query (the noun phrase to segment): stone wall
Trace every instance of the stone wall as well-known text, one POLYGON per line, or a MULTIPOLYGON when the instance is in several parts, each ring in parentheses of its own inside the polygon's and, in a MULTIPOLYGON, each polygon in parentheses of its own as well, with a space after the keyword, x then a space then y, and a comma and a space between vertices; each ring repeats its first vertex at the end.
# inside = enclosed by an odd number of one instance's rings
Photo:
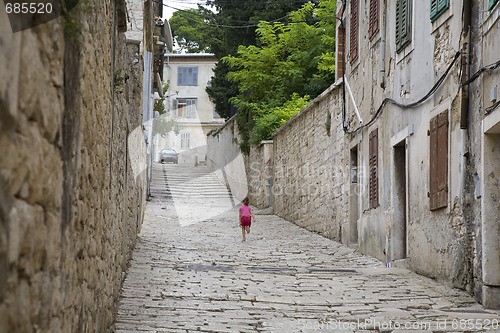
POLYGON ((239 143, 240 138, 235 116, 228 120, 220 129, 210 132, 207 139, 207 165, 228 188, 236 199, 241 201, 244 197, 248 196, 250 200, 250 204, 259 208, 266 208, 270 206, 272 202, 272 186, 273 146, 272 141, 264 141, 258 146, 252 146, 249 155, 245 156, 240 152, 239 143))
POLYGON ((342 230, 344 222, 347 218, 347 204, 344 195, 344 184, 348 184, 348 179, 345 172, 346 166, 346 154, 344 148, 344 134, 341 127, 335 125, 341 123, 341 106, 340 99, 342 90, 333 84, 329 89, 319 96, 305 108, 274 133, 273 137, 275 162, 274 166, 273 213, 295 223, 307 229, 321 234, 327 237, 338 241, 342 241, 342 230), (327 120, 331 125, 328 132, 327 120))
POLYGON ((136 136, 134 143, 128 135, 141 125, 141 61, 132 61, 138 50, 126 45, 124 35, 118 32, 120 17, 114 15, 116 2, 91 0, 89 6, 91 13, 85 13, 81 7, 74 12, 76 30, 65 35, 65 17, 60 18, 34 28, 12 34, 4 11, 0 11, 0 124, 0 294, 0 332, 105 332, 111 330, 124 272, 142 221, 144 196, 144 174, 133 170, 137 161, 132 159, 129 147, 142 146, 142 135, 136 136))

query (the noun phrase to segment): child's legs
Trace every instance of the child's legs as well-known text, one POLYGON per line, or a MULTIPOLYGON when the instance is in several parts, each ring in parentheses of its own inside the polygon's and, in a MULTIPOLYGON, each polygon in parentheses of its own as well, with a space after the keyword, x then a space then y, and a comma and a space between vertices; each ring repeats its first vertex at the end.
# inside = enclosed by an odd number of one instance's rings
POLYGON ((245 236, 245 231, 246 227, 245 226, 241 226, 242 231, 242 235, 243 239, 247 238, 245 236))

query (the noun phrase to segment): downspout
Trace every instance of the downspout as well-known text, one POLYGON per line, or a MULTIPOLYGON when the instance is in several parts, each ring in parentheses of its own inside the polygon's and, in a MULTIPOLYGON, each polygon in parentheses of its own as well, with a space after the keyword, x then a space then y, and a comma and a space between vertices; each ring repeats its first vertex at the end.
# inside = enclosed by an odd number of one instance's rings
MULTIPOLYGON (((464 0, 463 4, 463 23, 462 46, 462 59, 461 68, 462 76, 461 80, 463 85, 468 79, 469 77, 470 48, 471 34, 470 35, 471 23, 471 0, 464 0)), ((461 108, 460 129, 468 129, 469 104, 469 87, 462 85, 461 108)))
POLYGON ((380 87, 385 90, 385 65, 386 43, 386 0, 382 0, 382 13, 380 29, 381 29, 381 35, 380 56, 380 87))

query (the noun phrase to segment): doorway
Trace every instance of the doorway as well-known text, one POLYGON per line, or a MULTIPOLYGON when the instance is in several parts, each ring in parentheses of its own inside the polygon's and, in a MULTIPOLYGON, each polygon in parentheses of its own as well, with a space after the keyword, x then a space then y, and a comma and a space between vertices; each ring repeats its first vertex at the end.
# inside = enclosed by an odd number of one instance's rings
POLYGON ((500 120, 496 125, 487 130, 484 135, 483 152, 483 184, 484 192, 482 198, 482 263, 483 285, 483 305, 487 308, 500 309, 500 198, 499 194, 500 182, 500 120))
POLYGON ((359 209, 359 176, 358 153, 358 146, 356 145, 350 152, 350 186, 349 209, 349 245, 357 245, 358 241, 358 231, 359 209))
POLYGON ((394 170, 393 203, 393 220, 392 237, 393 241, 392 256, 391 260, 404 259, 407 257, 407 230, 408 208, 407 171, 407 144, 405 139, 393 147, 394 170))

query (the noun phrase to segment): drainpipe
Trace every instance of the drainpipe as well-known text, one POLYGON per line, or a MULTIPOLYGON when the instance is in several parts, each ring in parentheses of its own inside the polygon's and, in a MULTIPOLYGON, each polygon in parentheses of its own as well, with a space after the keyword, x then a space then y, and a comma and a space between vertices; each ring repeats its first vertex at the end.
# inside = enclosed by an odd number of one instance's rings
POLYGON ((382 15, 380 28, 381 30, 381 35, 380 56, 380 84, 381 88, 385 89, 385 65, 386 43, 386 0, 383 0, 381 4, 382 6, 382 15))
MULTIPOLYGON (((471 24, 471 0, 464 0, 463 5, 463 24, 462 47, 462 61, 461 65, 462 79, 462 84, 468 80, 469 76, 470 45, 471 38, 470 34, 471 24)), ((469 86, 462 86, 461 107, 460 129, 467 129, 468 125, 469 107, 469 86)))

